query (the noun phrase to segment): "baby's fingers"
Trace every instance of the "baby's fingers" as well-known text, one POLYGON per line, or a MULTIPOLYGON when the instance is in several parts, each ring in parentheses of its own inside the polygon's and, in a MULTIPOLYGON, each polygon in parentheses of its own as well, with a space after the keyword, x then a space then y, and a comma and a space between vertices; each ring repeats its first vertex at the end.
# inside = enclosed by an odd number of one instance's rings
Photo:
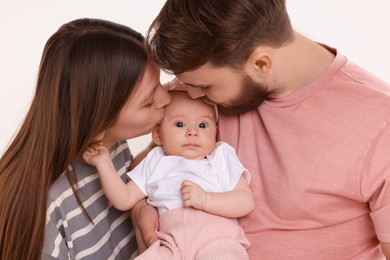
POLYGON ((95 153, 97 153, 98 149, 97 149, 93 147, 89 147, 91 146, 87 147, 83 154, 86 154, 91 155, 95 153))
POLYGON ((181 184, 181 188, 189 187, 192 186, 193 182, 188 180, 184 180, 181 184))
POLYGON ((93 143, 88 146, 88 148, 92 148, 93 150, 98 151, 100 150, 103 144, 103 142, 99 141, 94 143, 93 143))
POLYGON ((82 159, 86 162, 88 162, 91 157, 92 156, 93 156, 92 152, 91 152, 87 150, 83 152, 82 155, 82 159))
POLYGON ((99 144, 95 143, 90 145, 89 145, 82 154, 82 157, 84 161, 89 162, 90 159, 94 156, 96 156, 99 152, 101 148, 101 146, 99 144))

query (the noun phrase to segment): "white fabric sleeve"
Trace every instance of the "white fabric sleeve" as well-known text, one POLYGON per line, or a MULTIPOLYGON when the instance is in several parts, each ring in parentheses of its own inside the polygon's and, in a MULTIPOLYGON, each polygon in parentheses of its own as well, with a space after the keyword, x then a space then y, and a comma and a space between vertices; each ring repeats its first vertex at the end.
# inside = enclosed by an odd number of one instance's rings
POLYGON ((148 181, 152 172, 153 169, 156 164, 161 157, 164 156, 164 152, 162 148, 158 146, 158 147, 153 148, 141 162, 131 171, 127 173, 128 177, 133 181, 135 182, 135 183, 144 194, 146 196, 148 196, 147 185, 148 185, 148 181))
POLYGON ((219 184, 221 188, 225 191, 229 191, 234 189, 238 182, 242 175, 249 184, 250 182, 251 176, 249 172, 242 164, 237 156, 234 148, 228 144, 224 142, 218 142, 215 151, 212 164, 217 165, 219 173, 219 184))

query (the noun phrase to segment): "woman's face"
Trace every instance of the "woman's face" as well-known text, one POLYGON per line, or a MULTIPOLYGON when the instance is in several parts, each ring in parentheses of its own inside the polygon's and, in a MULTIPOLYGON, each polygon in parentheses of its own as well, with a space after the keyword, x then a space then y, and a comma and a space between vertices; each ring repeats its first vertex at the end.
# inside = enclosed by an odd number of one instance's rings
POLYGON ((164 115, 164 106, 170 103, 171 99, 170 95, 162 86, 160 82, 160 70, 154 63, 148 62, 144 75, 138 82, 135 87, 135 92, 129 99, 127 103, 123 108, 119 115, 118 119, 114 126, 106 130, 105 134, 102 140, 107 147, 111 147, 112 145, 120 140, 131 139, 151 132, 156 125, 160 123, 164 115))

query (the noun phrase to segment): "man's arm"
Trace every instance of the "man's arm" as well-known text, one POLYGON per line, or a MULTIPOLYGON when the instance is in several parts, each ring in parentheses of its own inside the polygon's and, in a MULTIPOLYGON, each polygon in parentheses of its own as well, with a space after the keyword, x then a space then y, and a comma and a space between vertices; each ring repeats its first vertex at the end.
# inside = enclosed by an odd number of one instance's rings
POLYGON ((381 241, 381 245, 382 251, 386 257, 386 259, 390 259, 390 243, 382 242, 381 241))

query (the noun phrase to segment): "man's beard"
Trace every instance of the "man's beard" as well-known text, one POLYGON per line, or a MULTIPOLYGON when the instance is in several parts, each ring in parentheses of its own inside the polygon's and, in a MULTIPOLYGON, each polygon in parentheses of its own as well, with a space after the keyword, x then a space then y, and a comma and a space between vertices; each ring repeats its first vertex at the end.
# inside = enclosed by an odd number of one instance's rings
POLYGON ((267 87, 252 80, 249 76, 245 74, 242 79, 241 82, 242 91, 238 97, 231 100, 228 105, 219 105, 218 110, 221 114, 228 115, 237 115, 242 114, 255 109, 265 100, 273 94, 274 94, 272 90, 271 92, 267 87))

